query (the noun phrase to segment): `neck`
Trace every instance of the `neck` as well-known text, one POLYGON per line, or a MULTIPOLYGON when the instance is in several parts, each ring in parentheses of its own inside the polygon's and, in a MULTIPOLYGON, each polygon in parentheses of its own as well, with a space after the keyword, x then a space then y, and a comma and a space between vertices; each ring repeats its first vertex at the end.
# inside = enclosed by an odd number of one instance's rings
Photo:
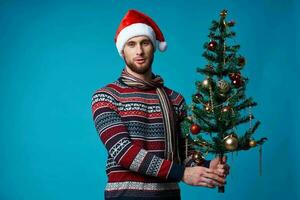
POLYGON ((133 71, 127 66, 126 65, 126 69, 128 73, 142 80, 146 81, 150 81, 152 78, 152 72, 151 68, 145 73, 144 74, 140 74, 133 71))

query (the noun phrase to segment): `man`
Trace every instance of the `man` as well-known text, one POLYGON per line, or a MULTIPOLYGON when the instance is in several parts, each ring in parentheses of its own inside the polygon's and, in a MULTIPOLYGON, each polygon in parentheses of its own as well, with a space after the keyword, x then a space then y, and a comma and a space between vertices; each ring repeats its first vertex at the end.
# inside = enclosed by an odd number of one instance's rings
MULTIPOLYGON (((185 102, 183 97, 178 93, 164 86, 162 78, 152 73, 152 64, 156 47, 163 52, 167 47, 162 33, 154 21, 146 15, 135 10, 129 10, 121 22, 116 34, 115 40, 118 51, 124 60, 126 65, 118 80, 96 91, 93 96, 92 103, 93 120, 100 137, 108 152, 106 171, 109 180, 105 189, 105 199, 170 199, 175 200, 180 198, 180 191, 177 182, 182 181, 190 185, 207 187, 211 188, 224 185, 229 169, 228 164, 219 164, 219 158, 204 162, 203 166, 188 167, 184 165, 182 142, 179 125, 180 121, 185 114, 184 108, 185 102)), ((223 161, 226 163, 226 157, 223 161)))

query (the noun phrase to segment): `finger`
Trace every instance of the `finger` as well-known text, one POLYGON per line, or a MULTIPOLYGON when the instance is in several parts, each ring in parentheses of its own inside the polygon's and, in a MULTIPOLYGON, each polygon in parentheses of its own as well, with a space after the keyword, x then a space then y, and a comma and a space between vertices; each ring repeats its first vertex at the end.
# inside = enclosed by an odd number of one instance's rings
POLYGON ((204 173, 214 173, 214 170, 209 168, 204 168, 204 173))
POLYGON ((206 169, 203 173, 204 176, 208 174, 211 174, 219 176, 219 175, 223 176, 222 175, 218 170, 219 169, 212 169, 206 168, 206 169))
POLYGON ((222 176, 226 174, 226 170, 224 169, 217 169, 219 175, 223 175, 222 176))
POLYGON ((209 183, 204 182, 200 182, 196 185, 210 188, 214 188, 217 186, 213 185, 209 184, 209 183))
POLYGON ((209 173, 213 173, 219 176, 223 176, 222 177, 225 175, 225 171, 227 171, 223 168, 225 167, 218 166, 217 169, 216 169, 212 172, 209 173))
POLYGON ((209 187, 223 186, 223 183, 220 183, 214 180, 209 178, 202 177, 201 176, 200 181, 199 183, 203 183, 207 185, 209 187))
POLYGON ((218 183, 223 184, 225 183, 225 179, 221 177, 223 175, 220 175, 216 172, 212 173, 205 173, 204 172, 203 177, 211 179, 218 182, 218 183))
POLYGON ((230 167, 229 165, 225 164, 218 164, 217 167, 219 169, 224 169, 225 171, 229 171, 230 167))
POLYGON ((218 170, 220 169, 218 169, 208 169, 204 171, 202 175, 205 176, 208 174, 212 174, 218 176, 224 176, 224 173, 222 173, 222 168, 221 170, 220 168, 221 171, 218 170))
POLYGON ((224 168, 220 168, 215 170, 206 168, 206 169, 203 173, 203 174, 207 173, 208 174, 215 174, 215 175, 224 177, 225 173, 225 169, 224 168))
POLYGON ((223 164, 218 164, 217 167, 219 169, 225 169, 225 165, 223 164))

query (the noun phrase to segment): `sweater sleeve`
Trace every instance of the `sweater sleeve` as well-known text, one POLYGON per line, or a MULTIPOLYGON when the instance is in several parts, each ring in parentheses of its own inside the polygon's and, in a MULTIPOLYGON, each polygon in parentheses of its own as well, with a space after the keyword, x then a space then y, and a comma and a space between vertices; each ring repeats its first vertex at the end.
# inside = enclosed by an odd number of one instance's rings
POLYGON ((98 91, 93 94, 92 101, 92 112, 94 124, 97 131, 102 142, 106 148, 110 156, 120 165, 125 168, 138 173, 151 176, 158 177, 162 179, 173 181, 179 181, 182 179, 184 171, 184 165, 174 163, 173 161, 163 159, 133 143, 130 138, 126 127, 122 121, 117 108, 118 103, 112 95, 104 91, 98 91))
MULTIPOLYGON (((180 142, 179 140, 180 150, 181 160, 182 160, 184 165, 187 167, 197 166, 197 164, 192 158, 192 157, 188 151, 186 157, 186 145, 185 138, 182 133, 180 125, 182 120, 186 117, 187 117, 186 104, 185 100, 182 96, 182 99, 179 105, 179 110, 178 115, 179 122, 177 123, 179 127, 178 128, 179 132, 180 130, 180 142)), ((203 166, 207 168, 209 168, 210 162, 212 160, 204 160, 204 161, 201 166, 203 166)))

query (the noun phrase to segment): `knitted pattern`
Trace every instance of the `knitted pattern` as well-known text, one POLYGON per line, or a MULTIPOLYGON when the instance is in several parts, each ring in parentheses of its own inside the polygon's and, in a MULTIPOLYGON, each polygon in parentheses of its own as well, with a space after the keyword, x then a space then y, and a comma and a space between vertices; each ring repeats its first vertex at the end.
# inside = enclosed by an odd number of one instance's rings
MULTIPOLYGON (((142 90, 128 86, 120 80, 118 80, 98 90, 93 94, 92 103, 93 120, 97 131, 102 142, 106 147, 108 154, 106 169, 108 181, 105 191, 105 199, 134 199, 134 197, 141 199, 180 199, 180 195, 178 183, 182 178, 184 170, 184 166, 170 160, 164 159, 165 145, 165 134, 161 109, 158 96, 155 89, 142 90)), ((163 88, 168 95, 176 116, 176 122, 177 126, 176 133, 180 142, 178 145, 180 149, 183 142, 180 132, 179 123, 181 118, 184 114, 184 108, 185 102, 183 97, 178 93, 166 87, 163 88)))

